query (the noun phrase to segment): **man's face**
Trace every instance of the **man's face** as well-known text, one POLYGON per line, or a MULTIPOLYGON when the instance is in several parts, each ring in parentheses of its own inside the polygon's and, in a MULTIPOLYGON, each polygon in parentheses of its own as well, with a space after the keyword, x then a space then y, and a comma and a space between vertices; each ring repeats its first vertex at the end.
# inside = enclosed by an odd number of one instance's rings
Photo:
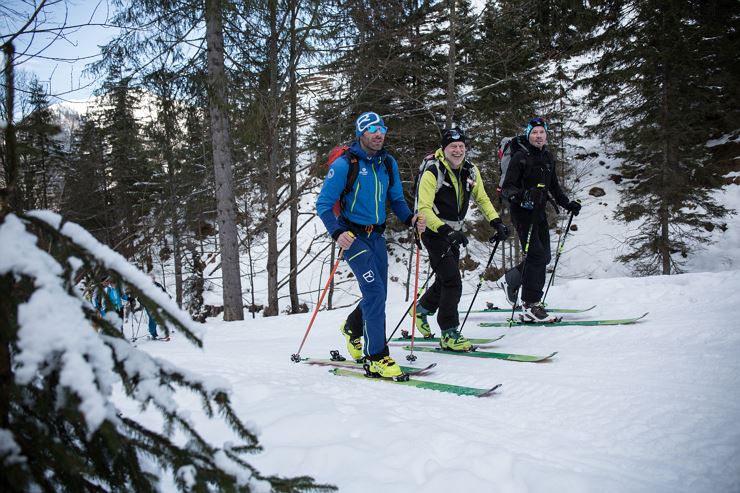
POLYGON ((384 143, 385 133, 381 131, 380 127, 377 127, 375 132, 371 134, 370 130, 366 130, 360 137, 360 142, 363 147, 373 153, 377 152, 383 148, 384 143))
POLYGON ((450 164, 454 168, 458 168, 462 163, 465 157, 466 151, 466 147, 465 143, 459 141, 457 142, 453 142, 447 145, 444 150, 444 154, 446 159, 450 164))
POLYGON ((535 126, 531 131, 529 137, 529 142, 534 146, 541 149, 547 142, 547 132, 543 126, 535 126))

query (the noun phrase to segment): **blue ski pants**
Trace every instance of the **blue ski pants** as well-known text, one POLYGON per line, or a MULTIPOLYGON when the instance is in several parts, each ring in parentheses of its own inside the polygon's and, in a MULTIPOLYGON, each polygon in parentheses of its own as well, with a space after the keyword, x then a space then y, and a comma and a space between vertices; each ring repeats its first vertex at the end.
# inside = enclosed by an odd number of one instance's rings
POLYGON ((386 242, 384 236, 376 232, 358 234, 349 249, 344 253, 344 257, 358 281, 362 297, 361 301, 347 319, 347 324, 355 337, 359 336, 360 329, 364 338, 364 344, 363 351, 365 356, 374 360, 380 359, 389 354, 385 339, 385 310, 387 294, 387 282, 388 262, 386 242))

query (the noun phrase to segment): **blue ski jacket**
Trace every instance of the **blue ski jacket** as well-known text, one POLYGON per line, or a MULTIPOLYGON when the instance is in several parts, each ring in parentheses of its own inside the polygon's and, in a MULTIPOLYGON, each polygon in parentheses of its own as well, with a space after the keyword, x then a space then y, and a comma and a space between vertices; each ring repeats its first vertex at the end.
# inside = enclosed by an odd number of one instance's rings
MULTIPOLYGON (((390 207, 394 214, 405 223, 409 225, 413 214, 404 197, 397 162, 383 149, 370 158, 357 141, 350 146, 350 152, 358 158, 358 176, 351 191, 345 197, 345 202, 341 211, 341 217, 356 224, 363 225, 380 225, 386 222, 386 200, 390 200, 390 207), (390 158, 394 184, 389 188, 389 179, 383 159, 390 158)), ((330 235, 334 238, 346 230, 335 216, 332 210, 333 205, 338 201, 345 186, 349 167, 347 156, 341 156, 332 163, 316 202, 316 210, 330 235)))

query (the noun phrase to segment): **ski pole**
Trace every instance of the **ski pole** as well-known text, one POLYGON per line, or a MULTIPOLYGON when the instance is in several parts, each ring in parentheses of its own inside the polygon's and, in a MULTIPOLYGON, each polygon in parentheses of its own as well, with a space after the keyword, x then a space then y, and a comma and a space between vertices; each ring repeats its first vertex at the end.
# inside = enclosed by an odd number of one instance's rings
MULTIPOLYGON (((331 273, 319 299, 311 319, 298 350, 296 353, 291 355, 291 360, 296 363, 300 362, 300 352, 305 342, 326 294, 336 271, 343 256, 344 250, 341 248, 337 259, 332 269, 331 273)), ((354 235, 350 232, 348 233, 354 237, 354 235)))
POLYGON ((530 224, 528 233, 524 247, 524 260, 522 264, 522 270, 521 279, 522 281, 516 291, 515 302, 513 306, 509 321, 509 327, 511 327, 514 321, 514 316, 516 308, 519 298, 519 292, 523 285, 527 262, 528 250, 531 237, 534 225, 534 216, 530 224))
POLYGON ((418 286, 420 256, 421 244, 420 237, 417 229, 415 232, 415 240, 417 249, 416 252, 415 278, 414 289, 413 306, 411 346, 410 354, 406 355, 406 359, 411 362, 415 361, 417 358, 413 353, 414 348, 415 332, 416 312, 417 308, 418 286))
POLYGON ((472 300, 462 323, 460 326, 459 333, 461 334, 468 317, 478 293, 482 285, 484 279, 484 275, 487 270, 490 266, 494 257, 496 251, 501 241, 497 235, 496 235, 490 239, 489 242, 495 241, 493 249, 489 257, 487 264, 479 278, 479 282, 477 286, 472 300))
MULTIPOLYGON (((532 204, 531 219, 529 229, 524 247, 524 259, 522 267, 521 282, 516 291, 515 302, 513 306, 509 322, 509 328, 513 325, 515 311, 519 298, 519 292, 523 286, 526 270, 528 255, 528 251, 534 226, 540 207, 544 207, 546 203, 542 205, 530 202, 532 204)), ((538 189, 546 189, 544 184, 539 183, 536 187, 538 189)))
MULTIPOLYGON (((436 269, 442 261, 450 252, 452 248, 452 243, 444 253, 440 259, 431 270, 431 275, 428 276, 425 282, 422 286, 417 292, 424 292, 429 282, 433 277, 436 273, 436 269)), ((390 336, 386 340, 386 344, 388 343, 400 327, 404 319, 413 306, 409 304, 409 306, 403 313, 401 318, 394 329, 390 336)))
POLYGON ((564 249, 565 240, 570 230, 571 224, 573 220, 574 216, 574 212, 571 212, 565 231, 560 241, 554 264, 553 269, 544 294, 542 301, 544 303, 548 293, 550 287, 553 280, 555 271, 557 267, 559 259, 564 249))

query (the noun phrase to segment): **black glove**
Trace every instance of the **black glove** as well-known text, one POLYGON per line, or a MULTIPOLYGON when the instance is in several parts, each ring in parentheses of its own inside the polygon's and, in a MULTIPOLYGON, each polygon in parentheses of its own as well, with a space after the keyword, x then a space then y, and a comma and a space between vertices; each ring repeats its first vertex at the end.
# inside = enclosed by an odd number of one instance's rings
POLYGON ((580 203, 576 201, 570 201, 565 207, 566 210, 573 213, 574 216, 578 216, 579 213, 582 207, 580 203))
POLYGON ((460 231, 455 230, 447 236, 449 241, 454 245, 461 245, 466 248, 468 244, 468 240, 464 234, 460 231))
POLYGON ((493 219, 489 224, 496 230, 496 234, 499 241, 503 241, 507 239, 509 235, 509 230, 506 225, 504 225, 500 217, 493 219))
POLYGON ((465 248, 468 244, 468 240, 462 232, 462 231, 453 230, 449 225, 443 224, 438 231, 439 234, 445 236, 449 242, 453 245, 461 245, 465 248))
POLYGON ((536 187, 525 190, 522 201, 521 202, 521 206, 527 209, 541 208, 545 205, 547 198, 547 193, 544 188, 536 187))

